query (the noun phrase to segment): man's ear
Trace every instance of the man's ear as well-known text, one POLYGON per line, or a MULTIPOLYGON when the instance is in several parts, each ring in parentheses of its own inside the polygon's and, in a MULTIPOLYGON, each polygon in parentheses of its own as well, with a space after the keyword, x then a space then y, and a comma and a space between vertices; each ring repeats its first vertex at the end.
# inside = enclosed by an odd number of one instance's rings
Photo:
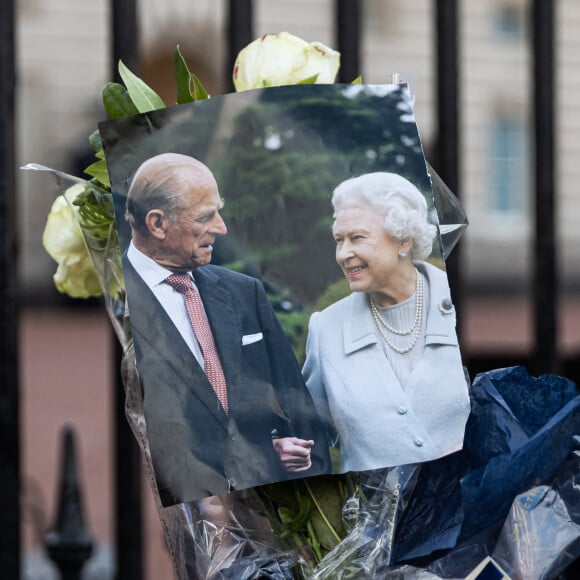
POLYGON ((161 240, 165 239, 166 235, 166 218, 165 213, 161 210, 157 209, 153 209, 148 212, 145 218, 145 222, 147 229, 151 236, 161 240))

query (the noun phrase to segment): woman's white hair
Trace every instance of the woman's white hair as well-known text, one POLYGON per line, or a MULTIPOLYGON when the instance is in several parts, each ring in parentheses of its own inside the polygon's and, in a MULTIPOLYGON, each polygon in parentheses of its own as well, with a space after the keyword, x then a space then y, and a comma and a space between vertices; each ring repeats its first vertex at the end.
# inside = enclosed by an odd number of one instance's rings
POLYGON ((425 260, 431 253, 433 244, 437 231, 436 226, 428 222, 427 204, 424 196, 411 182, 398 174, 385 172, 375 172, 348 179, 339 184, 334 190, 332 198, 332 203, 334 210, 334 219, 341 209, 356 207, 367 207, 375 211, 384 218, 384 227, 387 232, 396 239, 401 241, 412 238, 411 258, 418 260, 425 260))

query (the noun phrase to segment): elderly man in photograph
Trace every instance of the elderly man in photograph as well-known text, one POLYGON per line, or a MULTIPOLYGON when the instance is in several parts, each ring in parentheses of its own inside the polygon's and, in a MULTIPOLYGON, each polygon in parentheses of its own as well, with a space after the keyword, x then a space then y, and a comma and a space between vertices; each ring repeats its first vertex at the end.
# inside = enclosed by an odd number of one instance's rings
POLYGON ((228 231, 219 211, 224 206, 213 173, 203 163, 186 155, 167 153, 148 158, 137 170, 128 191, 126 213, 132 232, 132 240, 122 262, 151 455, 161 503, 166 506, 280 480, 327 473, 331 470, 326 439, 291 347, 279 324, 259 280, 210 264, 215 239, 228 231))

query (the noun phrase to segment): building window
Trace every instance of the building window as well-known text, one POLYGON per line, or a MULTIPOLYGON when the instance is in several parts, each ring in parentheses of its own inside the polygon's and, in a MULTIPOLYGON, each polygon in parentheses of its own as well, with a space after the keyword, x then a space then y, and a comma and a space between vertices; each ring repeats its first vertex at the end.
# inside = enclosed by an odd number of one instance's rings
POLYGON ((529 182, 528 151, 528 132, 526 123, 518 118, 500 116, 493 122, 491 134, 490 179, 490 210, 504 214, 521 214, 527 210, 527 194, 529 182))
POLYGON ((519 7, 509 3, 507 3, 498 7, 495 13, 495 29, 497 34, 502 38, 508 40, 516 40, 521 39, 524 35, 524 16, 523 12, 519 7))

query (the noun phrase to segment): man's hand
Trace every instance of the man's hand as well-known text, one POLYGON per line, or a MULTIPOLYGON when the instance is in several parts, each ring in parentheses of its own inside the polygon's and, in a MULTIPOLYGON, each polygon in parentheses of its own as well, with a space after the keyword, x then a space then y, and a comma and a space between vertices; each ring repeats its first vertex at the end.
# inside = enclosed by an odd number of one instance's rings
POLYGON ((296 472, 304 471, 308 469, 312 466, 311 457, 311 449, 314 444, 314 440, 305 440, 294 437, 286 437, 272 440, 273 445, 279 457, 282 464, 287 471, 296 472))

